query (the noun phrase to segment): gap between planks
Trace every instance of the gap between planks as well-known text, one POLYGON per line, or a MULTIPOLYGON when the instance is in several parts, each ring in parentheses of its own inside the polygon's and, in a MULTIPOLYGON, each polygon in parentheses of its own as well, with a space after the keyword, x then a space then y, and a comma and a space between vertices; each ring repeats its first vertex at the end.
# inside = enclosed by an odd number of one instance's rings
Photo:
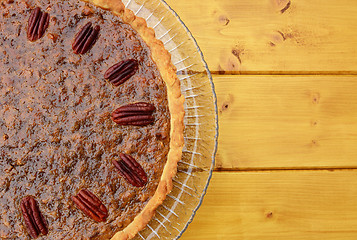
POLYGON ((214 76, 223 76, 223 75, 227 76, 232 75, 232 76, 239 75, 248 75, 250 76, 255 75, 259 76, 266 75, 270 75, 285 76, 289 75, 310 76, 355 76, 357 75, 357 71, 227 71, 223 72, 217 71, 210 71, 214 78, 214 76))
POLYGON ((273 172, 290 171, 292 172, 297 171, 326 171, 330 172, 337 171, 356 171, 357 173, 357 167, 335 167, 337 168, 331 167, 325 167, 327 168, 319 167, 309 167, 303 168, 305 167, 302 167, 298 168, 216 168, 212 171, 215 172, 219 173, 226 172, 238 172, 236 173, 243 172, 273 172))

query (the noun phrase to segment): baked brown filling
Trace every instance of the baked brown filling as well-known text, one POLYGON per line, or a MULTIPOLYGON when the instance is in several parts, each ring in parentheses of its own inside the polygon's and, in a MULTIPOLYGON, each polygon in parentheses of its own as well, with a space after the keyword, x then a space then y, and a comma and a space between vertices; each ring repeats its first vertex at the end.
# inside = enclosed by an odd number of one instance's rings
POLYGON ((30 239, 30 234, 21 209, 22 203, 30 209, 31 198, 35 199, 48 228, 47 236, 40 235, 39 239, 107 239, 129 224, 142 209, 156 190, 166 159, 169 148, 170 117, 168 108, 166 88, 145 43, 131 27, 109 12, 78 1, 52 1, 44 0, 12 1, 8 0, 0 2, 0 172, 0 239, 30 239), (94 194, 107 209, 109 215, 101 222, 97 222, 77 206, 73 197, 87 197, 94 194), (41 11, 36 20, 43 17, 42 27, 28 34, 29 18, 37 6, 41 11), (89 49, 84 43, 75 45, 78 35, 89 22, 91 27, 86 38, 90 43, 89 49), (146 182, 138 166, 131 170, 132 158, 141 166, 146 176, 146 182), (96 25, 100 26, 100 30, 92 43, 89 37, 96 34, 96 25), (146 103, 144 110, 133 103, 146 103), (44 12, 49 14, 48 26, 44 26, 47 18, 44 12))

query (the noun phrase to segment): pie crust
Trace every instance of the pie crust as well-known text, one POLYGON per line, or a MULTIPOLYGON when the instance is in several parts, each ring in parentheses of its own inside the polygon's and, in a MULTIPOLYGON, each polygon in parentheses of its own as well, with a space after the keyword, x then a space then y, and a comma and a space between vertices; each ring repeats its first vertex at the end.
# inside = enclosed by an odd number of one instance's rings
POLYGON ((109 10, 114 14, 120 17, 126 23, 130 24, 138 33, 146 43, 150 49, 152 58, 156 64, 166 85, 167 89, 169 108, 171 118, 170 143, 170 147, 165 166, 158 186, 154 194, 145 207, 126 228, 118 232, 113 236, 112 240, 131 239, 148 224, 154 215, 156 210, 163 202, 172 189, 172 178, 177 174, 177 164, 180 160, 182 155, 182 150, 184 143, 183 133, 184 127, 183 121, 184 115, 184 97, 181 95, 180 84, 176 74, 176 69, 171 60, 171 56, 164 46, 162 42, 155 38, 155 34, 154 30, 148 27, 144 19, 137 16, 130 10, 126 8, 120 0, 84 0, 104 9, 109 10))

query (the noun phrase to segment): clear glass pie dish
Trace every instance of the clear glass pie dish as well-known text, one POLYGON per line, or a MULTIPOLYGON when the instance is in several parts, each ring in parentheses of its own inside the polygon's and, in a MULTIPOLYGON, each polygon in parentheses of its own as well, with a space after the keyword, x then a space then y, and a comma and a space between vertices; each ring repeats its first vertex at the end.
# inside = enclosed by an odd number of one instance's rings
POLYGON ((185 98, 185 130, 184 134, 185 140, 185 145, 182 158, 178 165, 178 172, 173 181, 173 190, 162 205, 157 209, 156 214, 147 227, 138 234, 135 239, 176 239, 180 237, 192 220, 197 210, 201 204, 210 180, 214 166, 218 132, 216 97, 211 76, 202 54, 195 40, 187 28, 174 11, 163 0, 123 0, 124 4, 138 16, 146 19, 148 26, 154 28, 157 38, 164 42, 165 48, 172 54, 172 61, 177 68, 177 74, 181 84, 181 90, 185 98))

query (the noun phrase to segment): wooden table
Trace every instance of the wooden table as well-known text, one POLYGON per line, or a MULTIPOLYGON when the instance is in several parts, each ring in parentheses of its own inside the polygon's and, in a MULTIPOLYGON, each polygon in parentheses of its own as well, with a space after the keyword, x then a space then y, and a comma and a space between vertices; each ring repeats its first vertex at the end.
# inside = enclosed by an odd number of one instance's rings
POLYGON ((221 239, 322 240, 357 240, 357 5, 355 0, 258 0, 167 0, 168 4, 176 11, 192 32, 203 52, 213 76, 218 99, 220 135, 215 171, 206 197, 193 222, 183 236, 182 240, 197 239, 221 239))

